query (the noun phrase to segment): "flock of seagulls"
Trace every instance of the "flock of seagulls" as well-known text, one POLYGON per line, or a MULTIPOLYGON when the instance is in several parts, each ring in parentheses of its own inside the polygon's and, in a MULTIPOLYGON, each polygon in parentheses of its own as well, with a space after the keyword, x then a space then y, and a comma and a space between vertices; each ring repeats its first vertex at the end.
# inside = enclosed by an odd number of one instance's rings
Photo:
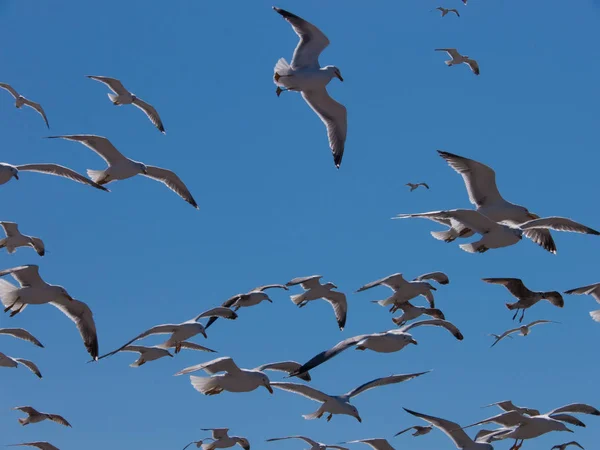
MULTIPOLYGON (((346 338, 303 363, 295 361, 277 361, 249 368, 240 368, 230 356, 223 356, 182 369, 175 376, 204 372, 207 376, 189 375, 190 385, 200 394, 212 396, 226 392, 239 394, 263 388, 272 394, 277 390, 297 394, 320 404, 317 410, 302 417, 309 420, 347 415, 362 423, 358 408, 350 402, 358 395, 374 388, 407 382, 425 375, 431 371, 390 375, 370 380, 343 394, 328 394, 311 386, 313 370, 348 349, 393 354, 418 343, 410 332, 422 326, 443 328, 459 341, 464 339, 463 333, 436 306, 433 291, 451 282, 447 274, 437 271, 407 280, 401 272, 361 285, 355 294, 380 286, 387 286, 393 292, 387 299, 371 301, 400 315, 391 318, 397 328, 346 338), (272 381, 267 372, 276 372, 299 381, 272 381), (426 301, 425 307, 412 304, 420 296, 426 301)), ((292 303, 301 308, 316 300, 325 300, 331 305, 340 332, 346 326, 348 307, 347 296, 332 282, 321 283, 322 275, 296 277, 284 284, 267 284, 233 296, 221 304, 180 323, 156 325, 140 333, 113 351, 100 356, 97 331, 92 312, 87 304, 72 297, 64 287, 47 283, 40 274, 38 265, 30 264, 0 270, 0 300, 10 317, 23 313, 27 306, 50 304, 62 311, 77 327, 86 350, 95 362, 122 352, 135 352, 139 356, 130 366, 136 368, 166 357, 173 358, 183 349, 211 353, 217 351, 190 340, 198 336, 208 338, 207 331, 218 319, 237 320, 242 309, 273 301, 268 292, 289 291, 299 286, 304 291, 290 295, 292 303), (162 344, 147 347, 137 342, 154 335, 168 335, 162 344), (10 275, 19 286, 5 280, 10 275)), ((447 243, 480 234, 481 240, 459 246, 468 253, 480 253, 517 244, 525 236, 551 253, 556 253, 556 246, 550 230, 600 235, 598 231, 567 218, 554 216, 541 218, 524 207, 505 200, 497 188, 495 170, 480 162, 438 149, 439 154, 451 168, 462 176, 469 198, 475 209, 455 209, 398 215, 393 219, 424 218, 445 225, 447 230, 431 232, 432 236, 447 243)), ((273 7, 289 24, 300 39, 289 64, 283 57, 276 62, 273 76, 277 97, 286 91, 298 91, 325 125, 335 165, 339 169, 343 157, 347 132, 347 110, 328 95, 327 85, 334 78, 343 79, 339 68, 331 65, 320 67, 319 56, 329 44, 328 38, 315 26, 291 12, 273 7)), ((524 442, 554 431, 574 432, 568 426, 586 426, 575 414, 600 416, 600 411, 588 404, 574 403, 543 413, 536 409, 516 406, 508 400, 488 405, 500 408, 502 413, 463 427, 452 421, 406 409, 407 414, 426 421, 429 425, 413 425, 398 432, 395 437, 408 432, 414 437, 426 436, 435 429, 444 432, 461 450, 492 450, 494 441, 515 440, 511 450, 518 450, 524 442), (472 439, 464 429, 497 423, 499 428, 479 431, 472 439)), ((14 165, 0 162, 0 185, 19 178, 20 172, 32 171, 64 177, 108 192, 107 184, 141 175, 161 182, 196 209, 198 204, 184 183, 173 171, 128 159, 105 136, 74 134, 47 137, 81 143, 102 158, 108 166, 102 170, 87 170, 88 178, 66 167, 51 163, 14 165)), ((486 283, 503 285, 518 301, 505 304, 521 324, 526 311, 543 299, 562 309, 565 300, 558 291, 532 291, 518 278, 483 278, 486 283)), ((119 79, 103 76, 86 76, 107 86, 113 92, 106 94, 114 105, 133 105, 141 110, 161 133, 167 133, 156 109, 124 87, 119 79)), ((15 222, 0 221, 6 237, 0 239, 0 248, 11 254, 21 247, 31 247, 40 257, 45 255, 44 242, 40 238, 22 234, 15 222)), ((210 450, 237 446, 250 450, 250 442, 246 437, 230 436, 228 428, 203 428, 212 435, 185 445, 210 450)), ((265 441, 300 440, 311 446, 311 450, 332 449, 349 450, 341 445, 365 444, 376 450, 394 450, 386 438, 371 438, 332 444, 320 443, 306 436, 271 437, 265 441)), ((48 420, 67 427, 72 425, 61 415, 41 412, 29 405, 12 408, 28 415, 17 420, 23 426, 48 420)), ((527 337, 533 326, 558 322, 540 319, 490 336, 495 338, 492 346, 517 333, 527 337)), ((481 74, 477 61, 453 48, 439 48, 451 57, 445 65, 467 64, 475 75, 481 74)), ((15 368, 22 365, 42 379, 42 374, 34 362, 0 353, 0 367, 15 368)), ((22 96, 8 83, 0 83, 15 98, 15 107, 29 106, 40 114, 49 129, 49 122, 41 105, 22 96)), ((19 328, 0 328, 0 333, 45 348, 29 331, 19 328)), ((567 294, 590 295, 600 304, 600 282, 563 292, 567 294)), ((59 450, 49 442, 24 442, 12 446, 31 446, 43 450, 59 450)), ((584 449, 575 440, 551 447, 560 450, 572 446, 584 449)), ((460 17, 459 10, 437 7, 443 17, 450 13, 460 17)), ((429 190, 428 183, 406 183, 411 192, 422 186, 429 190)), ((600 322, 600 310, 589 313, 595 321, 600 322)))

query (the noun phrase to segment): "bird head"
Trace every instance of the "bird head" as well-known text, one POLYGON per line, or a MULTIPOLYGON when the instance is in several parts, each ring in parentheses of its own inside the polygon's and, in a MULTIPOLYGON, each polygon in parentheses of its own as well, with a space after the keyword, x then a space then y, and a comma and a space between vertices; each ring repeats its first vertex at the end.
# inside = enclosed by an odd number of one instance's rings
POLYGON ((333 283, 329 282, 325 284, 324 287, 328 289, 335 289, 339 288, 333 283))
POLYGON ((18 180, 19 180, 18 171, 19 170, 15 167, 10 167, 11 172, 13 177, 18 180))
POLYGON ((261 373, 261 384, 272 394, 274 393, 273 389, 271 386, 269 378, 263 373, 261 373))
POLYGON ((361 424, 362 422, 362 420, 358 412, 357 408, 352 405, 349 405, 350 409, 349 415, 356 418, 361 424))
POLYGON ((139 166, 141 171, 144 175, 147 175, 147 169, 146 165, 142 163, 138 163, 139 166))
POLYGON ((340 81, 344 81, 340 71, 336 66, 326 66, 326 68, 327 72, 331 75, 332 79, 333 77, 337 77, 340 81))

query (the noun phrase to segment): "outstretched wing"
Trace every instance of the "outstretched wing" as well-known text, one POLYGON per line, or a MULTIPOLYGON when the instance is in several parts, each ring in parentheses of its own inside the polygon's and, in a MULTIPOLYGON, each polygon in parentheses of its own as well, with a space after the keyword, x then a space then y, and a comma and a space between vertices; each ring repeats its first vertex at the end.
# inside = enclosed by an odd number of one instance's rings
POLYGON ((586 295, 590 295, 600 304, 600 283, 596 283, 594 284, 585 286, 565 291, 564 294, 586 295))
POLYGON ((164 134, 166 134, 165 129, 158 113, 154 107, 137 97, 133 101, 133 105, 137 107, 144 112, 157 129, 164 134))
POLYGON ((600 235, 600 232, 567 218, 559 217, 550 217, 546 218, 535 219, 521 224, 519 226, 522 230, 537 229, 552 229, 558 231, 574 232, 586 234, 600 235))
POLYGON ((39 378, 42 378, 42 375, 39 369, 36 364, 35 365, 32 361, 20 358, 15 358, 16 361, 26 367, 32 372, 39 378))
POLYGON ((173 172, 169 170, 153 166, 146 166, 146 173, 141 175, 151 178, 164 184, 187 202, 191 204, 194 208, 198 209, 198 206, 191 193, 181 179, 173 172))
POLYGON ((30 333, 26 330, 21 328, 0 328, 0 334, 10 335, 18 339, 24 340, 30 342, 39 347, 44 347, 38 339, 37 339, 30 333))
POLYGON ((441 327, 446 329, 458 340, 463 340, 464 338, 460 331, 455 325, 448 321, 439 319, 430 319, 428 320, 418 321, 402 327, 398 330, 401 332, 407 332, 413 328, 420 326, 434 326, 441 327))
POLYGON ((80 183, 87 184, 98 189, 109 192, 109 190, 102 186, 69 168, 56 164, 40 163, 38 164, 28 164, 16 166, 19 171, 31 171, 41 173, 49 174, 62 177, 67 178, 80 183))
POLYGON ((47 126, 48 129, 49 127, 50 129, 48 120, 46 115, 41 105, 40 104, 24 98, 24 104, 30 107, 38 112, 43 118, 47 126))
POLYGON ((521 279, 513 278, 483 278, 482 281, 492 284, 497 284, 505 286, 513 296, 519 299, 525 298, 533 295, 533 292, 527 288, 525 286, 521 279))
POLYGON ((413 379, 422 375, 431 372, 429 371, 424 372, 409 374, 394 375, 386 377, 379 378, 368 382, 352 390, 344 395, 350 398, 356 396, 363 392, 376 387, 399 383, 413 379))
POLYGON ((453 441, 457 448, 462 449, 468 448, 473 446, 473 441, 458 424, 444 419, 419 413, 406 408, 402 408, 407 412, 428 422, 443 432, 453 441))
POLYGON ((127 95, 131 93, 123 86, 120 80, 114 78, 102 76, 86 76, 89 78, 100 82, 104 84, 115 93, 119 95, 127 95))
POLYGON ((232 358, 228 357, 222 357, 210 361, 186 368, 175 374, 175 376, 182 375, 200 370, 204 370, 207 374, 212 375, 221 372, 226 372, 231 374, 240 372, 240 368, 236 365, 232 358))
POLYGON ((369 335, 365 334, 366 335, 360 335, 343 340, 330 349, 322 352, 315 356, 291 374, 301 374, 309 371, 322 364, 332 358, 336 356, 343 351, 354 346, 369 335))
POLYGON ((92 311, 86 303, 76 300, 71 300, 61 297, 50 303, 60 310, 70 319, 76 324, 87 351, 91 355, 93 359, 97 360, 99 351, 97 333, 92 311))
POLYGON ((301 395, 312 400, 318 401, 323 403, 331 399, 330 396, 318 390, 306 385, 296 383, 282 382, 272 382, 270 386, 276 388, 301 395))
POLYGON ((0 83, 0 88, 7 90, 16 100, 19 96, 18 92, 10 85, 6 83, 0 83))
POLYGON ((441 272, 430 272, 432 273, 427 273, 419 276, 414 279, 414 281, 421 281, 431 279, 437 282, 442 285, 449 284, 449 279, 447 275, 445 273, 441 272))
POLYGON ((261 371, 267 370, 278 371, 287 373, 291 376, 296 376, 301 379, 308 382, 311 381, 311 375, 306 371, 300 371, 301 367, 301 364, 295 361, 282 361, 278 362, 263 364, 255 369, 261 371))
POLYGON ((344 329, 346 323, 347 311, 347 300, 345 294, 335 291, 331 291, 323 298, 330 303, 333 308, 339 328, 342 330, 344 329))

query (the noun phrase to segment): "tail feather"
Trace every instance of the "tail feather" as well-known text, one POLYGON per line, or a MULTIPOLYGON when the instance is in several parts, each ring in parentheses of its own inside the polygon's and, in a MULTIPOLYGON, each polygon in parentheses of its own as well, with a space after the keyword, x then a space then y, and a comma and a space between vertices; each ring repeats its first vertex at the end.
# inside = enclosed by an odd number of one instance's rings
POLYGON ((218 378, 212 377, 204 377, 190 376, 190 380, 193 387, 198 391, 205 395, 211 391, 220 389, 219 384, 218 378))
POLYGON ((26 426, 29 422, 28 423, 28 418, 18 418, 19 423, 24 426, 25 424, 26 426))
POLYGON ((450 60, 446 61, 445 60, 445 64, 448 66, 451 66, 452 65, 452 61, 450 60))
POLYGON ((435 239, 440 240, 447 242, 451 242, 455 240, 458 236, 458 234, 454 229, 450 228, 449 230, 443 231, 437 231, 431 232, 431 234, 435 239))
POLYGON ((91 180, 95 182, 96 183, 101 184, 105 182, 105 171, 103 170, 95 170, 89 169, 88 168, 87 173, 91 180))
POLYGON ((117 104, 117 95, 115 95, 111 93, 107 93, 108 96, 112 103, 116 105, 117 104))
POLYGON ((4 239, 0 239, 0 249, 4 248, 6 246, 7 238, 2 238, 4 239))
POLYGON ((288 75, 291 71, 291 67, 285 59, 286 58, 280 58, 277 62, 275 66, 274 71, 278 73, 280 76, 284 75, 288 75))
POLYGON ((291 299, 294 304, 298 305, 303 302, 304 298, 304 295, 302 294, 298 294, 300 295, 294 295, 290 296, 291 299))
POLYGON ((480 244, 478 243, 470 243, 468 244, 460 244, 459 247, 463 250, 470 253, 475 253, 479 252, 480 244))
POLYGON ((319 409, 313 413, 305 415, 303 415, 303 418, 307 420, 312 420, 320 418, 323 414, 319 409))
POLYGON ((597 322, 600 322, 600 310, 596 310, 589 313, 593 320, 597 322))
POLYGON ((516 303, 506 303, 506 307, 510 310, 512 310, 519 309, 519 305, 516 303))
MULTIPOLYGON (((17 298, 17 292, 18 288, 7 281, 0 279, 0 300, 5 307, 7 307, 13 304, 17 298)), ((14 307, 19 306, 18 304, 14 307)))

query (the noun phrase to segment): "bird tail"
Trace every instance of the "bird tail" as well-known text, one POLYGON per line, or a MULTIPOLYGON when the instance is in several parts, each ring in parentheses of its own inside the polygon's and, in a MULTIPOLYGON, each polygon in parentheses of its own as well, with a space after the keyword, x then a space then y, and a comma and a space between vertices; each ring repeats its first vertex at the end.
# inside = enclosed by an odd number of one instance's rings
POLYGON ((0 249, 4 248, 6 246, 7 238, 2 238, 4 239, 0 239, 0 249))
POLYGON ((304 295, 302 294, 298 294, 300 295, 294 295, 290 296, 291 299, 294 304, 299 305, 304 301, 304 295))
POLYGON ((190 380, 193 387, 198 391, 205 395, 209 395, 208 393, 212 391, 220 389, 219 384, 218 378, 212 377, 204 377, 190 376, 190 380))
POLYGON ((450 230, 442 231, 437 231, 431 232, 431 234, 435 239, 440 240, 447 242, 451 242, 455 240, 458 236, 458 233, 452 228, 448 229, 450 230))
MULTIPOLYGON (((0 280, 0 300, 5 307, 12 305, 16 301, 18 297, 17 292, 18 288, 5 280, 0 280)), ((13 306, 14 309, 18 309, 20 303, 13 306)))
POLYGON ((323 414, 320 409, 313 413, 305 415, 303 415, 303 418, 307 420, 312 420, 320 418, 323 414))
POLYGON ((18 420, 20 424, 24 426, 28 424, 29 423, 28 418, 19 418, 18 420))
POLYGON ((477 243, 471 243, 467 244, 463 244, 459 245, 460 248, 465 251, 471 253, 477 253, 479 248, 479 244, 477 243))
POLYGON ((506 307, 510 310, 519 309, 519 307, 517 303, 506 303, 506 307))
POLYGON ((145 363, 145 362, 141 357, 139 358, 131 364, 130 363, 130 367, 134 367, 135 368, 139 367, 145 363))
POLYGON ((589 313, 593 320, 597 322, 600 322, 600 310, 596 310, 589 313))
POLYGON ((274 71, 280 75, 280 76, 284 75, 288 75, 291 70, 291 68, 287 61, 286 62, 285 58, 280 58, 277 62, 275 66, 274 71))
POLYGON ((452 65, 452 61, 451 60, 447 60, 446 62, 445 60, 445 64, 448 66, 451 66, 452 65))
POLYGON ((111 93, 107 93, 108 96, 111 101, 114 105, 117 105, 118 103, 117 99, 117 95, 111 93))
POLYGON ((105 177, 105 171, 103 170, 95 170, 89 169, 88 168, 87 173, 91 180, 97 183, 101 184, 101 183, 105 177))
POLYGON ((383 307, 388 306, 387 299, 385 300, 376 300, 370 301, 373 303, 375 303, 383 307))

